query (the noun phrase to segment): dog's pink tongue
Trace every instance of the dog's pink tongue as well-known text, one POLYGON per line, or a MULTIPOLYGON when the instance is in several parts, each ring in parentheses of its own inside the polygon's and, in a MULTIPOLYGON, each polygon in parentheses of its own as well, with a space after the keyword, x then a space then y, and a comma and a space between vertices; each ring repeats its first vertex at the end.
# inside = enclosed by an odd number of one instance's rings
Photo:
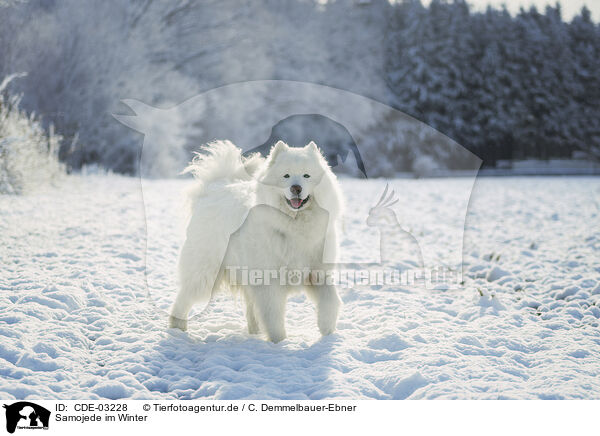
POLYGON ((299 198, 293 198, 289 200, 293 208, 297 208, 296 209, 300 207, 302 203, 302 200, 299 198))

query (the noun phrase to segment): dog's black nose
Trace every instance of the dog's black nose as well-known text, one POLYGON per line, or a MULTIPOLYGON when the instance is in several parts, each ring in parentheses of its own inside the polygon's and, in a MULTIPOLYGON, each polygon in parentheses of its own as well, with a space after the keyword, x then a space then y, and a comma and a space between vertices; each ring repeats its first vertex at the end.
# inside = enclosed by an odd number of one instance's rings
POLYGON ((302 189, 303 188, 299 185, 292 185, 290 188, 291 193, 295 195, 299 195, 301 193, 302 189))

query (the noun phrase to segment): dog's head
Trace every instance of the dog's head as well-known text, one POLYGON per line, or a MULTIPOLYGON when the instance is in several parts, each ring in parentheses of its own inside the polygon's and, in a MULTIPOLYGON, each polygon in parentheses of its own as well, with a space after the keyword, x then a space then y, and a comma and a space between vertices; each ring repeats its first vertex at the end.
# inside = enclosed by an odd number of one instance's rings
POLYGON ((295 212, 301 211, 309 207, 311 203, 316 200, 321 206, 325 207, 322 203, 325 199, 317 199, 321 186, 330 175, 334 177, 329 168, 326 161, 315 143, 311 142, 303 148, 289 147, 284 141, 279 141, 273 146, 265 163, 264 169, 258 178, 260 182, 270 187, 273 194, 279 196, 279 203, 284 203, 288 210, 295 212))

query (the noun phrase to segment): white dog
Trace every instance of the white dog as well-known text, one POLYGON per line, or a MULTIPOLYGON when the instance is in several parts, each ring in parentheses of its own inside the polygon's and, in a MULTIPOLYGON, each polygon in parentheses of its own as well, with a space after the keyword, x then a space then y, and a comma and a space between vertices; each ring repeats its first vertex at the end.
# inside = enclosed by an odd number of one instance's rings
POLYGON ((192 172, 198 181, 191 195, 191 216, 179 261, 179 292, 171 311, 170 326, 186 330, 189 310, 196 303, 206 304, 217 290, 225 288, 243 294, 246 304, 246 314, 249 333, 255 334, 262 330, 272 342, 278 342, 285 338, 285 307, 287 298, 292 292, 304 290, 316 304, 319 330, 324 335, 332 333, 336 326, 340 300, 329 273, 337 255, 336 224, 341 215, 342 202, 337 180, 314 141, 302 148, 293 148, 279 140, 265 160, 259 155, 243 157, 240 149, 227 140, 208 144, 203 155, 199 153, 185 172, 192 172))

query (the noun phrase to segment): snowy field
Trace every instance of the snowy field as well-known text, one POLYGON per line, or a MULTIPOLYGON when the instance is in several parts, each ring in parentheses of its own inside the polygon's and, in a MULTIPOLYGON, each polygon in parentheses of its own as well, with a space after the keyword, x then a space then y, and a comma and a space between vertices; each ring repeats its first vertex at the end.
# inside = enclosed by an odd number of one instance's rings
MULTIPOLYGON (((142 194, 139 179, 111 175, 68 176, 60 185, 29 196, 0 196, 0 397, 7 399, 81 399, 85 398, 186 399, 202 398, 233 399, 255 398, 308 399, 339 398, 403 399, 600 398, 600 178, 585 177, 485 178, 477 180, 470 202, 464 236, 465 285, 459 289, 433 290, 415 286, 374 286, 340 290, 343 304, 336 334, 320 339, 312 306, 301 296, 293 297, 288 304, 288 339, 276 345, 247 333, 242 303, 224 294, 203 313, 193 316, 188 333, 166 329, 166 307, 174 294, 173 277, 180 238, 180 225, 168 212, 177 206, 185 181, 150 181, 142 194), (144 199, 154 205, 146 223, 144 199), (148 277, 145 268, 148 242, 148 277)), ((443 253, 456 239, 444 226, 460 218, 452 210, 455 197, 469 187, 468 179, 390 180, 401 200, 395 207, 399 221, 428 245, 443 253)), ((359 260, 366 250, 359 242, 378 235, 358 231, 386 183, 382 180, 344 180, 343 186, 348 202, 348 218, 342 245, 346 256, 359 260)))

